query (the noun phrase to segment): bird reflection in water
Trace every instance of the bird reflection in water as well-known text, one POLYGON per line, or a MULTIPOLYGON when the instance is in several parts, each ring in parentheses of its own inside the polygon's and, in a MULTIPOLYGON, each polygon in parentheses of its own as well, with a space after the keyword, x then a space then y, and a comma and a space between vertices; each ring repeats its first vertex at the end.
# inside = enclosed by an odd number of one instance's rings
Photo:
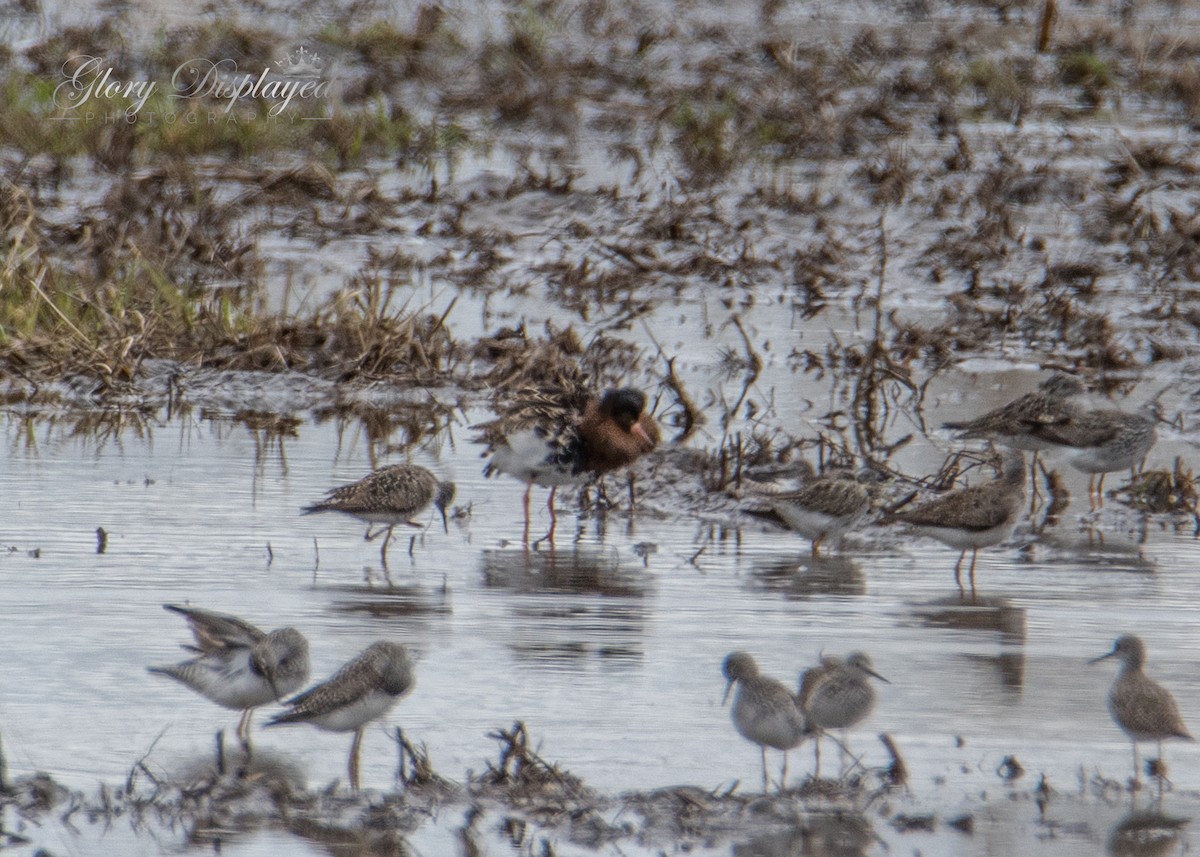
POLYGON ((804 600, 826 596, 861 596, 866 594, 866 577, 860 565, 846 556, 836 555, 808 558, 798 561, 791 559, 781 560, 774 558, 753 564, 750 579, 753 585, 767 591, 780 593, 787 600, 804 600))
POLYGON ((914 613, 925 626, 966 631, 997 633, 1002 649, 995 656, 973 655, 969 657, 995 667, 1004 688, 1018 692, 1023 689, 1025 658, 1024 646, 1026 641, 1026 611, 1003 597, 976 597, 965 600, 956 596, 933 601, 915 608, 914 613))
POLYGON ((564 662, 572 665, 594 656, 608 663, 634 662, 643 659, 648 612, 644 603, 650 581, 636 557, 625 567, 616 549, 580 546, 574 551, 483 550, 482 569, 485 589, 508 591, 513 620, 503 624, 510 648, 519 657, 541 662, 564 662))
POLYGON ((859 857, 866 854, 872 845, 879 841, 870 824, 863 815, 850 813, 814 813, 806 816, 802 824, 788 829, 764 834, 733 846, 732 853, 735 857, 859 857))
POLYGON ((1106 844, 1106 854, 1110 857, 1164 857, 1184 853, 1185 847, 1183 832, 1192 819, 1166 816, 1157 808, 1149 808, 1142 810, 1134 810, 1119 820, 1110 831, 1106 844))

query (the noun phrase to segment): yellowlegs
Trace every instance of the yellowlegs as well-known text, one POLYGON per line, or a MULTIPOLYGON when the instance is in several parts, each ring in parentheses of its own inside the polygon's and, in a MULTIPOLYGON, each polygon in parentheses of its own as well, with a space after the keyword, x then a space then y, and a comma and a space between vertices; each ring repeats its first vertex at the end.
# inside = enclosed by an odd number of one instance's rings
POLYGON ((820 544, 827 539, 837 540, 863 517, 870 507, 870 496, 866 488, 852 479, 833 476, 816 477, 806 462, 806 477, 798 489, 790 491, 777 491, 767 486, 757 486, 755 490, 790 528, 811 540, 812 557, 819 556, 820 544))
POLYGON ((237 617, 210 611, 167 604, 164 608, 184 616, 188 621, 197 645, 183 647, 197 655, 178 664, 150 667, 148 671, 175 679, 220 706, 243 711, 236 734, 246 753, 250 751, 249 729, 253 709, 295 691, 307 681, 310 669, 309 646, 305 637, 293 628, 278 629, 267 633, 237 617))
POLYGON ((268 726, 297 723, 309 723, 325 731, 342 732, 351 731, 355 733, 349 756, 349 779, 352 790, 359 789, 359 757, 364 728, 371 721, 381 717, 412 689, 415 682, 412 663, 404 645, 378 640, 345 665, 332 677, 287 701, 291 709, 269 720, 268 726))
POLYGON ((763 787, 765 792, 769 786, 765 748, 770 747, 783 751, 783 762, 779 786, 781 792, 785 785, 787 770, 787 752, 801 743, 806 736, 805 721, 794 696, 782 683, 761 675, 753 657, 745 652, 733 652, 726 657, 723 664, 723 673, 727 682, 722 704, 727 701, 733 686, 737 684, 731 715, 735 728, 744 738, 759 745, 762 753, 763 787))
POLYGON ((1169 691, 1146 675, 1144 669, 1146 650, 1143 641, 1135 635, 1123 635, 1117 639, 1112 651, 1088 662, 1095 663, 1115 656, 1122 661, 1122 666, 1112 686, 1108 699, 1110 712, 1114 720, 1129 737, 1133 748, 1134 780, 1135 786, 1140 780, 1137 742, 1157 741, 1160 763, 1162 756, 1162 740, 1173 737, 1194 740, 1182 719, 1178 705, 1169 691))
POLYGON ((832 729, 842 730, 845 745, 845 732, 866 718, 875 705, 876 695, 869 682, 871 677, 888 682, 876 672, 866 652, 856 651, 847 656, 844 661, 831 657, 823 657, 820 665, 805 672, 801 680, 799 699, 810 730, 816 732, 816 774, 819 778, 819 745, 821 732, 832 729))
POLYGON ((1113 409, 1102 409, 1083 412, 1060 424, 1035 424, 1030 427, 1030 434, 1051 447, 1068 450, 1068 461, 1076 469, 1089 475, 1089 501, 1093 508, 1103 504, 1103 480, 1106 473, 1140 466, 1157 439, 1156 425, 1160 415, 1157 397, 1133 414, 1113 409))
POLYGON ((976 588, 974 574, 978 549, 998 544, 1010 536, 1023 508, 1025 476, 1024 455, 1019 451, 1010 449, 1003 452, 1001 473, 997 479, 985 484, 956 490, 926 502, 910 510, 896 513, 893 519, 913 526, 919 533, 936 539, 961 551, 955 566, 955 580, 961 590, 961 566, 968 550, 972 552, 969 574, 972 591, 976 588))
POLYGON ((1036 391, 1022 396, 973 420, 944 423, 942 427, 960 432, 959 439, 987 439, 1015 448, 1034 452, 1049 448, 1050 444, 1031 434, 1031 428, 1043 425, 1060 425, 1078 412, 1072 401, 1086 391, 1078 377, 1056 372, 1043 382, 1036 391))
POLYGON ((548 504, 551 525, 546 537, 552 543, 556 524, 554 502, 557 486, 580 484, 600 474, 626 467, 657 446, 661 432, 654 418, 645 412, 646 398, 643 392, 630 388, 609 390, 598 399, 579 388, 524 391, 498 419, 478 427, 483 430, 481 440, 487 443, 492 456, 484 472, 488 476, 495 472, 507 473, 527 483, 523 500, 525 541, 528 545, 530 492, 534 484, 551 488, 548 504))
POLYGON ((429 469, 411 464, 397 464, 380 468, 358 481, 331 490, 325 499, 303 509, 302 514, 331 511, 349 515, 367 523, 366 540, 370 541, 382 534, 386 534, 381 549, 381 562, 386 565, 387 549, 395 526, 403 523, 417 528, 423 525, 410 520, 433 503, 441 514, 444 527, 448 532, 447 508, 453 501, 456 491, 454 483, 440 480, 429 469), (371 524, 379 524, 383 527, 372 535, 371 524))

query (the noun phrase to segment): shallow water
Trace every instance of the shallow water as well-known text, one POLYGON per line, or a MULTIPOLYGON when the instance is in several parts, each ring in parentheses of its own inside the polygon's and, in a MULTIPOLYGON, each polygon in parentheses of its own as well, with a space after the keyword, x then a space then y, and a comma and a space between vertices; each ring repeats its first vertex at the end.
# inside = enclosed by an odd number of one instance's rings
MULTIPOLYGON (((297 515, 302 505, 369 470, 368 444, 335 422, 302 421, 294 437, 267 441, 241 424, 186 416, 100 439, 9 415, 3 434, 9 452, 0 487, 9 507, 0 535, 0 597, 7 608, 0 639, 7 667, 0 719, 10 775, 45 769, 74 787, 121 779, 146 751, 150 769, 167 778, 210 756, 216 729, 232 731, 236 716, 143 669, 179 657, 186 628, 160 604, 180 601, 240 615, 265 627, 296 625, 313 641, 314 678, 325 676, 375 638, 396 639, 418 651, 418 684, 385 722, 427 745, 436 771, 458 781, 496 755, 487 731, 524 719, 543 753, 605 793, 681 784, 759 787, 758 752, 736 736, 722 707, 721 658, 735 647, 755 653, 766 672, 790 683, 819 653, 866 649, 890 684, 880 686, 877 712, 852 743, 868 765, 888 763, 874 733, 892 733, 911 768, 912 800, 954 806, 981 790, 1003 789, 996 768, 1012 754, 1026 767, 1026 791, 1042 773, 1057 790, 1076 793, 1080 776, 1128 777, 1130 750, 1104 708, 1113 666, 1084 666, 1124 630, 1141 632, 1150 647, 1150 672, 1173 690, 1189 720, 1200 710, 1200 678, 1193 668, 1200 618, 1191 607, 1196 544, 1190 527, 1110 511, 1100 544, 1072 515, 1026 547, 986 550, 978 568, 980 599, 965 608, 952 581, 953 552, 932 542, 850 536, 842 551, 813 562, 802 539, 760 527, 722 529, 681 514, 575 520, 563 499, 557 549, 525 553, 520 547, 520 484, 481 478, 477 450, 462 439, 416 459, 456 479, 469 516, 420 532, 410 558, 407 533, 394 539, 385 577, 376 547, 351 518, 297 515), (96 554, 96 527, 108 531, 107 551, 96 554)), ((296 728, 256 731, 257 750, 295 765, 313 788, 343 776, 349 737, 296 728)), ((383 725, 369 729, 363 763, 365 786, 391 788, 398 756, 383 725)), ((1173 743, 1167 753, 1177 790, 1200 791, 1200 750, 1173 743)), ((806 748, 793 756, 792 775, 811 769, 806 748)), ((254 835, 230 853, 259 853, 254 835)), ((547 525, 539 496, 534 528, 547 525)))

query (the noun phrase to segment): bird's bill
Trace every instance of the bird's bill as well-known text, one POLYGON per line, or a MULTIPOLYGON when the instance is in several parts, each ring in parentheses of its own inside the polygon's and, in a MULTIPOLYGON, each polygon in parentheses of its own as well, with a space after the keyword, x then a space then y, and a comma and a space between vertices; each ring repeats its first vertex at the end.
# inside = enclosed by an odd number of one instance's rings
POLYGON ((723 694, 721 702, 722 706, 726 704, 733 686, 734 682, 731 678, 727 682, 725 690, 723 694))
POLYGON ((445 506, 439 507, 439 509, 443 522, 444 532, 448 534, 448 519, 447 512, 445 506))
POLYGON ((883 682, 890 684, 891 682, 887 679, 878 673, 871 669, 868 668, 864 670, 867 674, 883 682))
POLYGON ((635 422, 631 428, 631 432, 641 439, 648 447, 652 448, 656 445, 640 422, 635 422))
POLYGON ((1090 664, 1094 664, 1112 657, 1117 654, 1115 649, 1105 654, 1089 660, 1087 663, 1090 664))

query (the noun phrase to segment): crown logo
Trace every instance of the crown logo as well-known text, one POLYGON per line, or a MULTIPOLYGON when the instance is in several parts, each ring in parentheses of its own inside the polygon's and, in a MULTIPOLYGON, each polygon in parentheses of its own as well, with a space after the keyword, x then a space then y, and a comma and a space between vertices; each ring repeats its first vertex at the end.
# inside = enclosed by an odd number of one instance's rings
POLYGON ((303 78, 317 78, 324 71, 325 61, 317 54, 301 46, 295 51, 288 54, 283 58, 274 62, 280 72, 290 77, 303 78))

